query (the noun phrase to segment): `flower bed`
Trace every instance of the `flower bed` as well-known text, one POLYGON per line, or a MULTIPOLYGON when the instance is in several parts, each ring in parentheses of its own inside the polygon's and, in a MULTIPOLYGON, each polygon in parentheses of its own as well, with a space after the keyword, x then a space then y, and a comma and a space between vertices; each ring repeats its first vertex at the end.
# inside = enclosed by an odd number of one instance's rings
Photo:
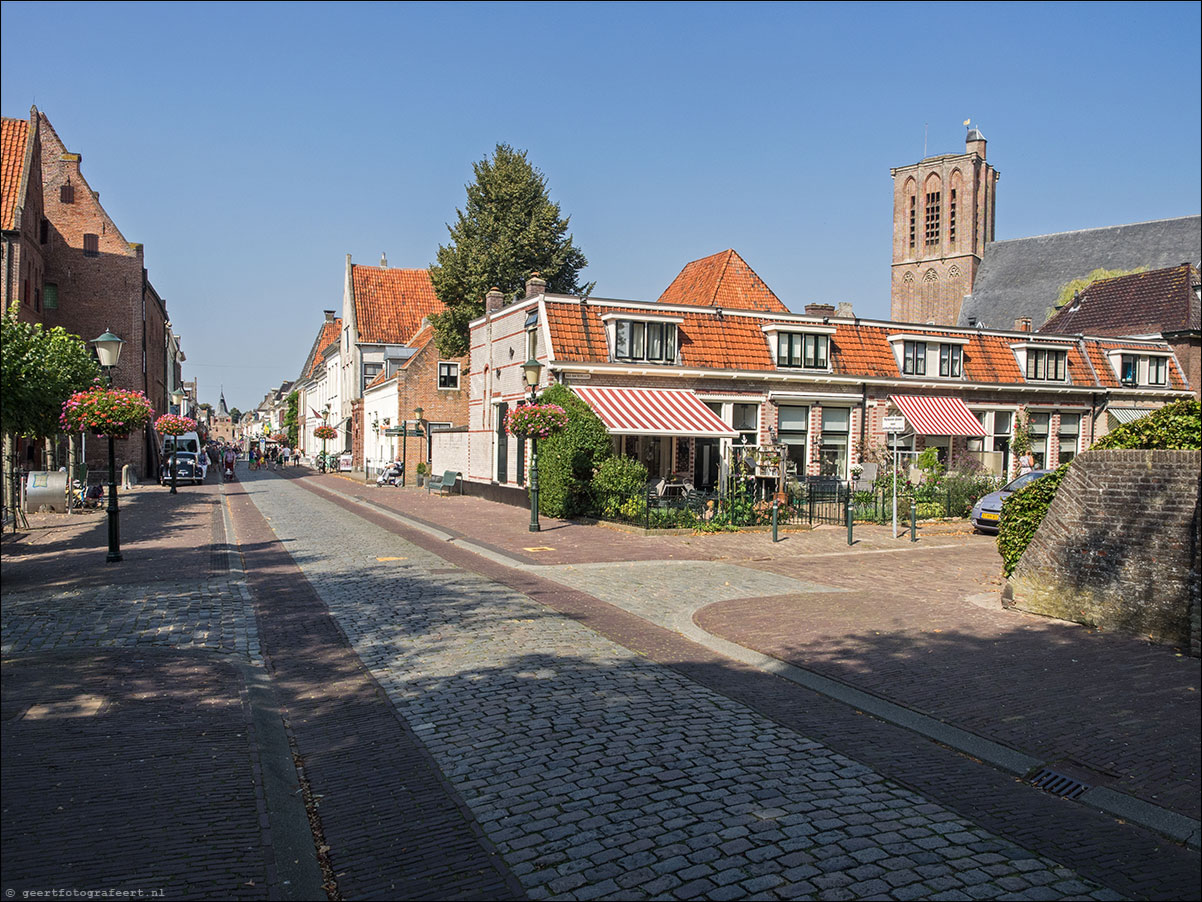
POLYGON ((125 437, 146 424, 153 414, 153 405, 142 392, 97 387, 73 394, 64 404, 59 420, 66 433, 91 432, 99 436, 125 437))
POLYGON ((564 428, 567 423, 567 412, 557 404, 529 404, 513 408, 507 415, 505 423, 508 433, 517 437, 547 438, 564 428))

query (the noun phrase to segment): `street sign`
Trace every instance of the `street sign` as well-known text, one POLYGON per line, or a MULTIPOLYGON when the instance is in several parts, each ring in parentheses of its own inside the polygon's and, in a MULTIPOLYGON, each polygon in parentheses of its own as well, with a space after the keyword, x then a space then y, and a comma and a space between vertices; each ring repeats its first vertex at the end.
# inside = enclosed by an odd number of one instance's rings
POLYGON ((887 433, 899 433, 905 431, 905 420, 904 416, 899 415, 895 416, 885 416, 882 420, 882 424, 883 430, 887 433))

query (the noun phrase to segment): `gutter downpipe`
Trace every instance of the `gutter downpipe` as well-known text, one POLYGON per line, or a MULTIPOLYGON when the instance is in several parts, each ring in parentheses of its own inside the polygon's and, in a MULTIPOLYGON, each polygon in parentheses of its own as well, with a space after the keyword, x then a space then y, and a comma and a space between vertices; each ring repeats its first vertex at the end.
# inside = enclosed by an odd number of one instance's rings
POLYGON ((861 415, 861 422, 859 448, 859 454, 862 461, 865 452, 866 430, 867 383, 863 382, 861 384, 862 393, 860 409, 861 415))

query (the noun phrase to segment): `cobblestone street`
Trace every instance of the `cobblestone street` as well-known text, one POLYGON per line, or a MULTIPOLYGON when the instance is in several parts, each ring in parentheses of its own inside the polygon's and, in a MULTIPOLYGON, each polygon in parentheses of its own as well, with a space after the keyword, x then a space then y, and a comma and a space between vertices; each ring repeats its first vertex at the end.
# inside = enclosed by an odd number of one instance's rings
POLYGON ((358 653, 530 896, 536 898, 963 898, 1115 898, 1119 895, 976 825, 872 770, 670 670, 489 579, 449 565, 446 560, 279 479, 252 475, 246 489, 358 653))

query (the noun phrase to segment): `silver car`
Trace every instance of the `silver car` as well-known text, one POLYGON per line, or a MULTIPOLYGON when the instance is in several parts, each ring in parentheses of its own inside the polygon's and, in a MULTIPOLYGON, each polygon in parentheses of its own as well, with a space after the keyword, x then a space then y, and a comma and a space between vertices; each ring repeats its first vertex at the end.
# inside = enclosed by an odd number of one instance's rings
POLYGON ((999 490, 984 496, 974 504, 970 517, 975 529, 980 532, 997 533, 1002 505, 1006 498, 1052 471, 1045 470, 1036 470, 1018 477, 999 490))

